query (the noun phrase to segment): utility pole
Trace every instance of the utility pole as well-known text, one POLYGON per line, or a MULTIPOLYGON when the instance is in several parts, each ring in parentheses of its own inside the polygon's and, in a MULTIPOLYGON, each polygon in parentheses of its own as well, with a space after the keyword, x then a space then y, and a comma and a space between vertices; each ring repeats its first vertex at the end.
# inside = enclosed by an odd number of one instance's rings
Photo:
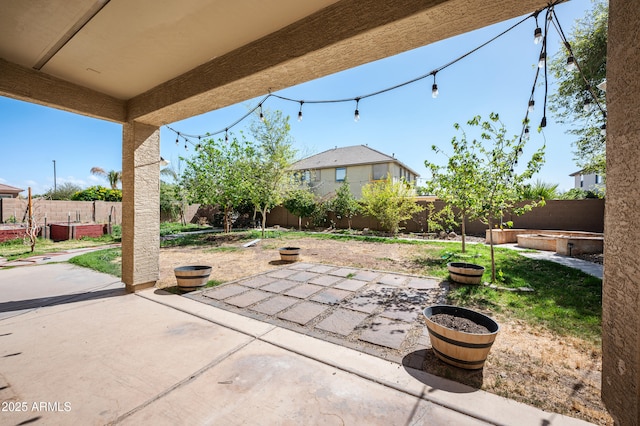
POLYGON ((54 193, 57 192, 56 175, 56 160, 51 160, 53 161, 54 179, 54 193))

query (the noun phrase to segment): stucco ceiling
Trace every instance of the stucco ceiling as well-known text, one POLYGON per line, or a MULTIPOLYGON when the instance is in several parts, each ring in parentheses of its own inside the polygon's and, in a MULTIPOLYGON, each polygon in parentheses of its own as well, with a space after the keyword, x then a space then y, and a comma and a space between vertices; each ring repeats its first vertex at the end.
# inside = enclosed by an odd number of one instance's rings
POLYGON ((150 125, 161 125, 202 113, 395 54, 500 21, 531 12, 547 5, 545 0, 347 0, 0 0, 0 94, 117 122, 139 121, 150 125))

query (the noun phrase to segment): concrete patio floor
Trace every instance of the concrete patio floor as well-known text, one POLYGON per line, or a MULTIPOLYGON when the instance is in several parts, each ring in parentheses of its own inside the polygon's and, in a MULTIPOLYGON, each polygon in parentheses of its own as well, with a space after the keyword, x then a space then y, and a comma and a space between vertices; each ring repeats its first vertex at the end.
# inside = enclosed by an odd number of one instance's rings
POLYGON ((0 270, 0 409, 0 424, 189 424, 390 424, 469 425, 483 424, 556 425, 588 424, 573 418, 547 412, 416 370, 410 367, 273 324, 152 288, 136 294, 124 294, 123 285, 111 276, 66 264, 53 264, 0 270))

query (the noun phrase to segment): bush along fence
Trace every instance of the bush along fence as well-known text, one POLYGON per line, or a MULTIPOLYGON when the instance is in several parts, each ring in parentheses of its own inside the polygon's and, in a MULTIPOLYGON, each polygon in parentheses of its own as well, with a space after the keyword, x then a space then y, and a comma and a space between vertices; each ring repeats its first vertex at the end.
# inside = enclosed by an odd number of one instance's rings
MULTIPOLYGON (((506 214, 503 219, 504 223, 513 221, 513 228, 553 230, 570 230, 602 233, 604 229, 604 199, 584 199, 582 200, 548 200, 544 206, 536 208, 520 216, 506 214)), ((290 213, 283 206, 277 206, 267 217, 267 225, 298 229, 298 217, 290 213)), ((428 233, 432 230, 427 229, 427 215, 431 209, 427 209, 413 216, 411 220, 401 223, 402 232, 417 233, 428 233)), ((379 223, 371 217, 359 215, 352 219, 352 229, 377 231, 381 230, 379 223)), ((478 221, 466 221, 466 234, 484 236, 488 226, 478 221)), ((333 225, 338 228, 347 229, 347 219, 337 219, 329 212, 323 223, 322 227, 327 228, 333 225)), ((432 202, 434 206, 433 212, 436 213, 443 208, 444 203, 440 201, 417 201, 426 206, 432 202)), ((303 218, 302 223, 303 228, 315 229, 313 218, 303 218)), ((460 226, 451 229, 456 232, 460 232, 460 226)))

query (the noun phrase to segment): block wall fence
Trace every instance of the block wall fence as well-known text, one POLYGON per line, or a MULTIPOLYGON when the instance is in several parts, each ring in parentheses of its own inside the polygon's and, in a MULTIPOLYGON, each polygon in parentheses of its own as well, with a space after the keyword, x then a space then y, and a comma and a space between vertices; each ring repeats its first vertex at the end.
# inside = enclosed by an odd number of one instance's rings
MULTIPOLYGON (((109 223, 109 215, 111 215, 111 224, 121 224, 122 220, 122 208, 120 202, 93 201, 70 201, 35 199, 32 202, 33 214, 36 221, 39 225, 44 225, 45 216, 47 224, 52 223, 67 223, 70 218, 70 222, 93 223, 109 223)), ((24 199, 12 199, 4 198, 0 200, 0 223, 8 223, 13 221, 13 217, 19 223, 26 221, 28 200, 24 199)))
MULTIPOLYGON (((522 228, 550 230, 571 230, 603 233, 604 229, 604 199, 584 199, 582 200, 551 200, 546 202, 545 206, 538 207, 520 216, 505 215, 503 222, 513 221, 513 228, 522 228)), ((298 228, 298 218, 280 206, 273 209, 267 217, 268 227, 277 225, 288 228, 298 228)), ((427 210, 414 215, 414 218, 401 224, 405 232, 411 232, 418 233, 427 232, 426 219, 427 210)), ((364 216, 355 216, 352 221, 352 228, 361 229, 380 230, 379 223, 375 219, 364 216)), ((479 221, 466 221, 466 234, 484 236, 488 226, 479 221)), ((345 219, 339 220, 333 219, 339 228, 347 228, 348 224, 345 219)), ((439 211, 444 206, 444 202, 434 201, 435 211, 439 211)), ((308 218, 303 218, 302 222, 303 228, 310 225, 312 221, 308 218)), ((419 204, 426 205, 429 201, 420 201, 419 204)), ((460 233, 459 226, 453 230, 460 233)))

